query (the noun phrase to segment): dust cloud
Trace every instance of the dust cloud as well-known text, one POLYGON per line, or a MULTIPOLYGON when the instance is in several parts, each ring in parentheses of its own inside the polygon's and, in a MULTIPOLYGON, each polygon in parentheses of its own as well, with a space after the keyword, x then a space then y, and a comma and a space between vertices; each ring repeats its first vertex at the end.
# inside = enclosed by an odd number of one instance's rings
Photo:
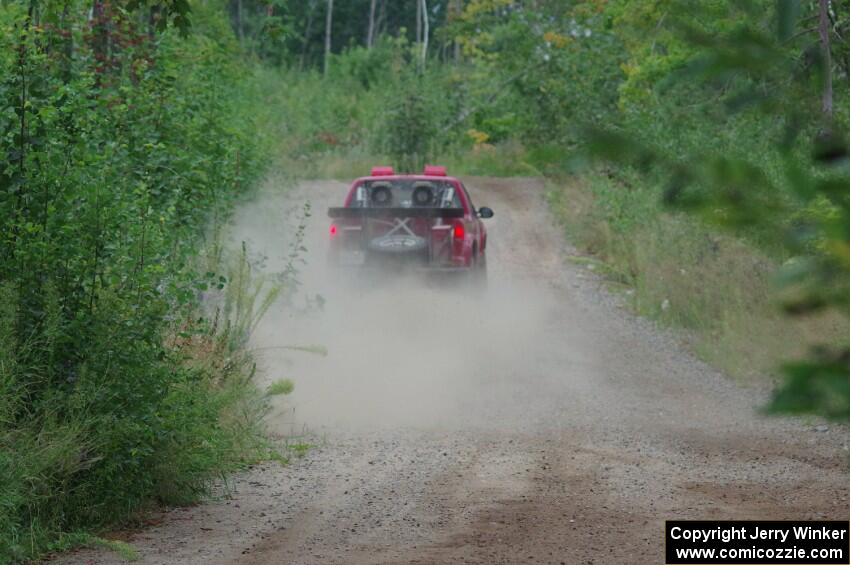
MULTIPOLYGON (((234 242, 243 241, 261 260, 255 261, 268 273, 284 272, 299 223, 305 226, 303 243, 307 250, 298 264, 299 289, 289 301, 282 300, 273 305, 252 337, 262 377, 267 382, 289 377, 295 384, 295 392, 277 401, 271 423, 282 434, 380 428, 449 429, 485 426, 494 421, 516 415, 517 392, 513 383, 542 353, 541 339, 552 316, 553 299, 538 286, 520 279, 508 280, 491 264, 489 287, 477 293, 449 279, 429 277, 420 273, 393 273, 364 280, 327 266, 328 220, 325 209, 343 200, 347 186, 328 181, 307 183, 292 191, 269 190, 237 213, 232 234, 234 242), (322 346, 328 355, 279 348, 293 346, 322 346), (301 221, 305 201, 310 203, 312 215, 301 221)), ((499 238, 498 222, 488 223, 491 243, 499 238)))

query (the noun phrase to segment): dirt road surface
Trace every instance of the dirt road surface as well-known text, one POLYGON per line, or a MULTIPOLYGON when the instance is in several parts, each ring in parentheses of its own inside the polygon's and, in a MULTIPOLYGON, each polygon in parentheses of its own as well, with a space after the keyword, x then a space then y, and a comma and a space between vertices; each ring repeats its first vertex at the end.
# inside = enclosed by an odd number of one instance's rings
MULTIPOLYGON (((493 207, 497 216, 488 223, 490 280, 486 295, 473 299, 438 282, 404 278, 353 289, 325 270, 326 206, 340 202, 347 187, 337 182, 304 182, 288 194, 273 182, 255 202, 243 206, 235 216, 233 236, 264 256, 267 272, 283 271, 300 208, 308 200, 314 210, 306 225, 307 260, 301 292, 291 305, 275 304, 254 338, 266 381, 288 376, 296 382, 295 394, 279 401, 270 424, 281 435, 298 435, 316 447, 289 465, 263 464, 234 478, 209 504, 166 512, 149 527, 130 536, 146 564, 480 563, 663 564, 663 520, 675 518, 848 519, 847 445, 844 432, 799 421, 768 419, 757 414, 765 392, 739 386, 689 355, 676 337, 628 314, 590 271, 564 260, 570 251, 546 210, 541 180, 475 178, 466 180, 476 204, 493 207), (282 345, 326 345, 327 357, 276 349, 282 345)), ((63 558, 63 563, 120 563, 121 559, 105 551, 84 551, 63 558)))

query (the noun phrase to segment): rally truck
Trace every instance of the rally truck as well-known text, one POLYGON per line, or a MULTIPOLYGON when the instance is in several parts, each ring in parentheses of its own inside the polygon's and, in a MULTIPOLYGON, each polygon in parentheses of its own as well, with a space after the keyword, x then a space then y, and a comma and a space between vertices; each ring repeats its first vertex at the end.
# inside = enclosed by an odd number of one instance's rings
POLYGON ((398 174, 390 167, 374 167, 369 176, 356 179, 352 184, 341 207, 331 207, 328 212, 331 219, 329 261, 333 266, 361 268, 404 265, 433 272, 456 272, 478 281, 486 280, 487 233, 482 219, 493 217, 493 211, 486 207, 476 208, 462 182, 456 178, 447 176, 446 167, 426 166, 422 174, 398 174))

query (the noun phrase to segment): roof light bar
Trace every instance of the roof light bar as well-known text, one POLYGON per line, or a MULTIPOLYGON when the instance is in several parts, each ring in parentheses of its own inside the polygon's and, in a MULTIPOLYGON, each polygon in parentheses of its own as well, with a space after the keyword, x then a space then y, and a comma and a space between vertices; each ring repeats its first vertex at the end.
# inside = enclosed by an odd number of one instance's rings
POLYGON ((447 168, 443 166, 429 165, 424 166, 424 176, 438 176, 443 177, 447 176, 447 168))

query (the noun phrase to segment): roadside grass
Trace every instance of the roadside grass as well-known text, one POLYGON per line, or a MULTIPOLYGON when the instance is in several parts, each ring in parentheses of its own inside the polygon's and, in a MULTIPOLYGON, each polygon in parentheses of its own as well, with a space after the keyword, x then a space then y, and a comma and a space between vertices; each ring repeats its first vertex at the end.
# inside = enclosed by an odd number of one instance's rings
POLYGON ((294 390, 294 382, 290 379, 283 378, 273 382, 272 384, 267 387, 266 392, 267 397, 268 396, 290 395, 294 390))
MULTIPOLYGON (((154 507, 192 504, 204 498, 211 486, 230 473, 262 460, 285 460, 265 429, 264 419, 270 408, 269 400, 255 383, 256 365, 247 344, 248 335, 279 291, 275 282, 251 269, 245 250, 235 255, 209 251, 218 258, 210 263, 205 253, 196 258, 231 283, 206 290, 206 299, 188 310, 179 310, 162 339, 164 358, 145 369, 161 376, 159 412, 142 416, 154 419, 158 435, 147 444, 129 445, 120 465, 142 466, 143 483, 136 480, 93 504, 94 497, 84 493, 102 491, 109 484, 121 483, 121 479, 111 474, 108 467, 94 474, 85 472, 107 462, 102 453, 120 449, 121 439, 139 425, 135 419, 105 419, 89 409, 95 399, 108 392, 95 374, 81 374, 63 410, 43 410, 43 417, 12 429, 0 429, 0 562, 25 562, 47 552, 58 553, 82 546, 100 546, 113 550, 129 561, 137 557, 131 545, 97 535, 117 527, 138 523, 154 507)), ((14 386, 15 368, 6 352, 15 343, 10 328, 12 306, 0 295, 0 378, 14 386)), ((18 341, 18 355, 26 348, 42 345, 18 341)))
POLYGON ((300 441, 287 444, 286 449, 293 453, 294 456, 299 458, 305 456, 309 451, 316 446, 308 442, 300 441))
MULTIPOLYGON (((429 158, 428 163, 447 167, 449 174, 461 176, 487 176, 496 177, 541 176, 553 156, 547 153, 547 147, 537 151, 529 151, 518 142, 511 141, 497 145, 483 144, 472 146, 459 146, 447 149, 436 156, 429 158)), ((392 157, 370 150, 366 146, 358 145, 346 148, 336 147, 321 151, 306 157, 293 157, 292 148, 302 145, 295 143, 284 148, 284 167, 296 172, 301 179, 332 179, 346 182, 358 177, 368 175, 372 167, 379 165, 393 165, 392 157)))
MULTIPOLYGON (((200 31, 183 40, 169 32, 150 44, 157 63, 139 77, 116 73, 114 90, 101 90, 85 71, 71 83, 47 58, 25 71, 46 81, 35 103, 42 121, 31 125, 57 144, 34 144, 27 149, 29 162, 45 164, 43 175, 26 179, 33 192, 47 186, 51 229, 14 242, 14 253, 28 262, 5 264, 9 275, 0 286, 0 564, 36 561, 47 551, 65 550, 80 544, 106 544, 129 555, 120 542, 99 541, 101 533, 138 522, 152 508, 196 502, 229 473, 263 459, 276 457, 279 448, 267 436, 264 419, 269 403, 255 381, 256 366, 247 345, 248 336, 276 294, 275 285, 251 268, 244 253, 225 253, 208 226, 223 225, 235 205, 252 192, 278 150, 282 134, 273 100, 265 104, 265 93, 285 90, 278 77, 247 62, 234 40, 215 41, 200 31), (62 96, 50 94, 56 84, 68 89, 62 96), (167 109, 154 121, 153 109, 167 109)), ((226 29, 226 15, 206 22, 199 13, 195 23, 226 29)), ((84 71, 90 62, 77 52, 69 69, 84 71)), ((71 26, 85 25, 85 12, 72 7, 71 26)), ((127 69, 134 49, 119 54, 127 69)))
POLYGON ((373 153, 360 145, 346 149, 342 148, 327 149, 309 156, 294 156, 289 152, 283 159, 285 167, 297 174, 299 178, 309 180, 320 180, 329 179, 347 182, 355 178, 368 175, 373 166, 389 163, 388 157, 373 153))
POLYGON ((472 147, 459 147, 434 160, 437 164, 446 165, 451 174, 502 177, 527 176, 540 176, 541 173, 533 163, 528 152, 519 142, 511 141, 497 145, 485 144, 479 144, 472 147))
POLYGON ((109 539, 85 533, 77 533, 75 534, 65 534, 59 537, 57 541, 49 545, 47 549, 52 553, 59 553, 68 551, 77 548, 90 548, 99 547, 107 549, 115 553, 127 562, 136 562, 140 557, 138 550, 131 544, 125 541, 109 539))
POLYGON ((561 223, 568 239, 591 259, 583 259, 610 280, 631 289, 625 296, 636 312, 670 326, 686 330, 695 351, 701 358, 743 382, 752 382, 764 376, 776 376, 781 362, 805 353, 812 346, 846 335, 850 327, 840 316, 829 314, 805 317, 791 321, 782 314, 776 302, 771 275, 778 263, 747 242, 715 232, 695 221, 660 209, 660 196, 652 187, 618 184, 602 171, 592 171, 579 176, 550 176, 547 198, 554 216, 561 223))

